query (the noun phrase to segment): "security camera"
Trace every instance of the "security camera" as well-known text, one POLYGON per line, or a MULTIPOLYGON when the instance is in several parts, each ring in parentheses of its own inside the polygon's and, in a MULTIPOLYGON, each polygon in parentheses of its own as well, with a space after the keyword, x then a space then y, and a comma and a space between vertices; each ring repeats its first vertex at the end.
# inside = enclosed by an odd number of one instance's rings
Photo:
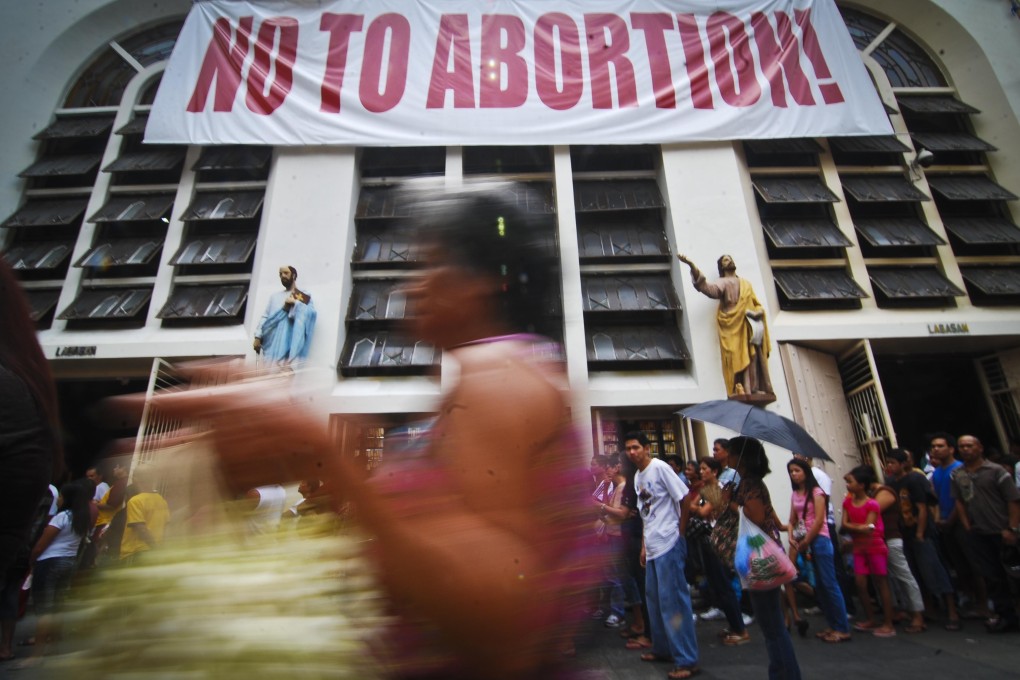
POLYGON ((922 167, 929 167, 933 165, 935 161, 935 155, 930 150, 922 148, 916 155, 915 158, 914 163, 922 167))

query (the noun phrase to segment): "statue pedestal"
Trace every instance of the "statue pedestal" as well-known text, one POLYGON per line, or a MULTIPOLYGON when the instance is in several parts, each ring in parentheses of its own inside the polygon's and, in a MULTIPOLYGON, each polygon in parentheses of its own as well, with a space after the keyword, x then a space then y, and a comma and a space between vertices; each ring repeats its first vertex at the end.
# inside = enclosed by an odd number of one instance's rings
POLYGON ((757 393, 755 394, 734 394, 729 396, 728 399, 750 404, 756 406, 763 407, 768 404, 775 402, 777 399, 774 393, 757 393))

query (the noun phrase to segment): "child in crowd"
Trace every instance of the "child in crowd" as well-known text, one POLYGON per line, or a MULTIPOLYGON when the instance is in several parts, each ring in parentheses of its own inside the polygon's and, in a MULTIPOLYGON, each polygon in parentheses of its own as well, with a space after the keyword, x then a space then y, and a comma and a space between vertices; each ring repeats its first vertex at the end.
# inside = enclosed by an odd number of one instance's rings
POLYGON ((867 494, 868 490, 876 480, 875 472, 867 465, 859 465, 844 476, 848 493, 843 503, 842 528, 852 533, 854 541, 854 568, 857 591, 866 613, 866 619, 854 625, 854 629, 860 632, 870 632, 877 637, 894 637, 896 633, 893 623, 892 599, 887 576, 888 570, 887 564, 888 550, 884 540, 884 527, 878 502, 867 494), (867 587, 869 574, 881 600, 883 611, 883 620, 881 624, 875 623, 874 611, 867 587))

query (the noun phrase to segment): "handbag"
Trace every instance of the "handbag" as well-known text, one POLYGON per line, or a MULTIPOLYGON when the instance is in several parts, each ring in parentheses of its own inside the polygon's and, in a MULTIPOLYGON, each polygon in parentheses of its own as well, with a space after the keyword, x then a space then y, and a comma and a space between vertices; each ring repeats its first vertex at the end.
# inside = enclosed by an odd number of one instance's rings
POLYGON ((796 568, 781 546, 747 518, 741 509, 739 519, 739 529, 734 557, 735 568, 744 588, 754 591, 771 590, 794 580, 798 574, 796 568))
POLYGON ((686 541, 700 541, 706 538, 711 534, 713 527, 708 521, 698 517, 693 517, 689 519, 685 535, 686 541))
POLYGON ((728 508, 718 517, 709 537, 709 542, 711 547, 722 562, 727 567, 732 568, 734 563, 734 554, 737 538, 739 518, 736 512, 728 508))

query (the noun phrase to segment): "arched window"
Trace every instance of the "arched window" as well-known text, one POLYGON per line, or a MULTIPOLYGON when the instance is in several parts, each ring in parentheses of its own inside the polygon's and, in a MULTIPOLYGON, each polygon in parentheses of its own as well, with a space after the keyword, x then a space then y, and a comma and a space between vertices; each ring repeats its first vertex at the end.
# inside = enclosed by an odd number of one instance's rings
MULTIPOLYGON (((922 47, 896 27, 869 53, 882 67, 893 87, 945 87, 947 83, 940 69, 922 47)), ((888 27, 891 23, 855 10, 841 6, 840 11, 857 48, 862 51, 869 47, 888 27)))
POLYGON ((153 28, 120 41, 114 41, 90 64, 85 68, 83 73, 71 88, 64 103, 64 108, 78 108, 112 106, 119 105, 128 82, 143 68, 168 59, 183 24, 179 20, 153 28))

